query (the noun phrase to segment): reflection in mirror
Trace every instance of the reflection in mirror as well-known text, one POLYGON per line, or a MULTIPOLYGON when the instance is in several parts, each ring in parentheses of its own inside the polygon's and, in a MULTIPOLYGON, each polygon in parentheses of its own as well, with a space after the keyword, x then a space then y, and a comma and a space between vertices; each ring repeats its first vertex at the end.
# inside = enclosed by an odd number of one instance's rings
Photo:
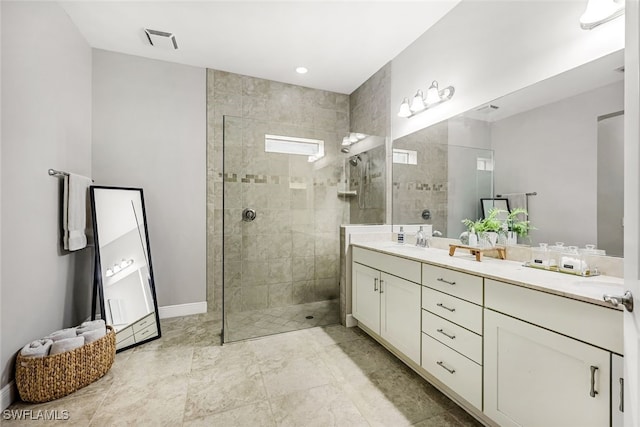
POLYGON ((444 236, 457 238, 465 229, 461 221, 464 218, 480 218, 482 214, 480 207, 480 199, 493 196, 493 154, 491 150, 460 146, 451 143, 468 141, 474 128, 461 127, 456 123, 446 121, 398 139, 393 142, 393 159, 392 180, 393 203, 392 216, 393 224, 432 224, 434 233, 439 232, 444 236), (409 161, 414 155, 404 153, 416 153, 415 161, 409 161))
POLYGON ((502 198, 481 198, 482 210, 482 219, 487 218, 493 209, 497 209, 502 212, 495 218, 502 221, 507 219, 508 212, 510 212, 509 202, 508 199, 502 198))
POLYGON ((142 189, 91 186, 91 193, 94 227, 94 236, 96 251, 96 276, 101 313, 107 324, 112 325, 116 331, 116 349, 121 350, 160 337, 160 330, 148 239, 142 189))
MULTIPOLYGON (((493 151, 495 164, 489 165, 493 169, 494 191, 481 197, 495 197, 499 194, 516 196, 537 193, 532 197, 525 197, 530 221, 535 228, 527 239, 519 242, 530 244, 562 242, 582 247, 591 243, 613 256, 622 256, 622 138, 624 78, 623 70, 624 52, 619 51, 498 99, 416 133, 427 136, 417 150, 421 153, 433 152, 430 142, 478 147, 493 151), (466 132, 468 138, 455 138, 452 129, 466 132)), ((404 196, 396 193, 400 184, 395 171, 399 165, 394 164, 394 223, 401 219, 395 214, 406 215, 410 207, 398 204, 404 196)), ((477 219, 482 215, 448 209, 440 212, 450 225, 457 224, 464 218, 477 219)), ((457 177, 451 170, 452 160, 444 158, 440 168, 448 168, 449 187, 457 177)), ((458 238, 460 229, 448 227, 445 236, 458 238)), ((448 188, 441 198, 449 198, 451 193, 459 188, 448 188)), ((474 194, 466 203, 479 203, 480 197, 474 194)), ((394 149, 398 142, 413 137, 409 135, 394 141, 394 149)), ((435 200, 443 206, 452 204, 435 200)), ((420 200, 425 203, 430 200, 426 197, 420 200)), ((469 172, 464 168, 456 173, 469 172)))

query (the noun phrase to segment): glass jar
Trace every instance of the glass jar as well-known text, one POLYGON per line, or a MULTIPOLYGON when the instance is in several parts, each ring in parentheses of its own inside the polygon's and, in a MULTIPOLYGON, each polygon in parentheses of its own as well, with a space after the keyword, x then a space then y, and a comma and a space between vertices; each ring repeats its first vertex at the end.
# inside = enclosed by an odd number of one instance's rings
POLYGON ((569 246, 561 253, 561 257, 558 266, 560 271, 574 274, 579 275, 583 275, 587 273, 588 268, 586 263, 582 255, 578 250, 578 246, 569 246))

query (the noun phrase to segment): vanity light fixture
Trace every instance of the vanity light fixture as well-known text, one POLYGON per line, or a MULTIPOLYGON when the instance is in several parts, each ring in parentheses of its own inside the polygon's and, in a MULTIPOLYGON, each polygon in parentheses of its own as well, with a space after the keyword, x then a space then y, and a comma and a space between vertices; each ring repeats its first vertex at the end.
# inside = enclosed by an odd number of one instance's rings
POLYGON ((106 277, 111 277, 116 274, 133 265, 134 261, 133 259, 129 259, 127 260, 123 259, 120 263, 117 263, 112 266, 107 268, 105 274, 106 277))
POLYGON ((598 26, 624 14, 625 7, 624 0, 614 1, 616 0, 588 0, 585 11, 580 18, 580 25, 582 29, 590 30, 598 26))
POLYGON ((404 98, 399 109, 398 116, 408 118, 426 110, 449 100, 453 97, 455 90, 453 86, 449 86, 441 90, 438 88, 438 82, 434 80, 429 87, 425 98, 422 91, 418 89, 410 104, 408 98, 404 98))

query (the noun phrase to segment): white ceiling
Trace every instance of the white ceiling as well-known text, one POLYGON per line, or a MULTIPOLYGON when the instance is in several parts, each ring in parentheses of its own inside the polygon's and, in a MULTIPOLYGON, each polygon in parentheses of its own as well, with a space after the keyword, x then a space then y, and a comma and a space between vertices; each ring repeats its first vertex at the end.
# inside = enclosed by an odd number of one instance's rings
POLYGON ((347 94, 352 92, 374 73, 403 50, 456 5, 460 0, 402 1, 314 1, 304 0, 279 2, 269 1, 178 1, 174 2, 158 1, 83 1, 61 2, 63 7, 92 47, 150 58, 215 69, 347 94), (175 33, 179 47, 177 51, 164 50, 150 46, 144 33, 145 28, 175 33), (306 66, 310 71, 302 76, 294 72, 297 66, 306 66))

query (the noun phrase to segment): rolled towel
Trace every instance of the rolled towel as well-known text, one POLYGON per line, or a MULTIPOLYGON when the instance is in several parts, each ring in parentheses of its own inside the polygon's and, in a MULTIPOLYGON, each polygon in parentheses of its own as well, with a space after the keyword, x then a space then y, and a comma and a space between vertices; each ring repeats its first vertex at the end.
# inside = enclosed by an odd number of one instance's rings
POLYGON ((84 337, 85 341, 87 344, 95 341, 105 336, 106 334, 106 328, 101 328, 103 329, 98 329, 90 330, 83 332, 79 333, 78 336, 84 337))
POLYGON ((81 325, 77 327, 77 335, 79 335, 85 332, 93 330, 106 330, 105 323, 105 321, 101 319, 97 320, 91 321, 86 321, 81 324, 81 325))
POLYGON ((83 346, 85 343, 85 338, 82 336, 76 336, 76 337, 64 339, 57 341, 55 341, 51 347, 50 355, 52 355, 65 352, 70 351, 83 346))
POLYGON ((43 339, 37 340, 29 344, 25 345, 21 351, 21 355, 27 357, 43 357, 48 355, 50 350, 53 343, 52 339, 43 339))
POLYGON ((54 341, 54 342, 57 341, 70 338, 73 338, 77 336, 76 328, 66 328, 52 333, 45 337, 44 339, 50 339, 54 341))

